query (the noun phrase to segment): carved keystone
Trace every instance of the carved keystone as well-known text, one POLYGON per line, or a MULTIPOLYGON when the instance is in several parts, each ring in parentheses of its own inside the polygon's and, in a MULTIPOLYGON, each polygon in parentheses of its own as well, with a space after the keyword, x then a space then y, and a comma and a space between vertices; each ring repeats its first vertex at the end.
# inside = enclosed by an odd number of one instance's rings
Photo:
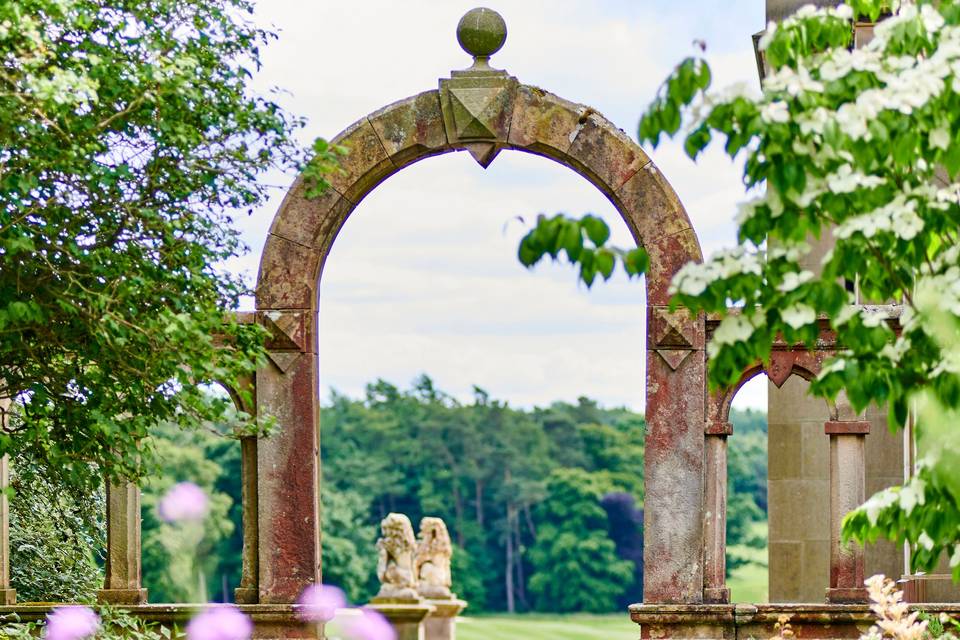
POLYGON ((474 57, 474 64, 469 69, 452 72, 451 78, 440 80, 441 107, 447 138, 450 144, 456 148, 466 149, 482 167, 486 168, 496 156, 507 138, 513 115, 513 107, 519 82, 504 71, 491 68, 488 63, 489 57, 501 47, 506 37, 506 26, 499 14, 488 9, 474 9, 464 16, 457 28, 457 37, 463 48, 474 57))

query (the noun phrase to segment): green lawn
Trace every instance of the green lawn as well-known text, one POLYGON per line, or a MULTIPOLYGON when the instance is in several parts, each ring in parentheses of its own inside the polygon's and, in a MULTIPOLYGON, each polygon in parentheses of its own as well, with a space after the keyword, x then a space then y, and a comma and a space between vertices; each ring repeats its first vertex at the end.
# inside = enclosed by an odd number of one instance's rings
POLYGON ((516 615, 466 616, 458 620, 457 629, 457 640, 637 640, 639 636, 639 626, 631 622, 628 613, 604 615, 574 614, 553 615, 533 614, 516 615))

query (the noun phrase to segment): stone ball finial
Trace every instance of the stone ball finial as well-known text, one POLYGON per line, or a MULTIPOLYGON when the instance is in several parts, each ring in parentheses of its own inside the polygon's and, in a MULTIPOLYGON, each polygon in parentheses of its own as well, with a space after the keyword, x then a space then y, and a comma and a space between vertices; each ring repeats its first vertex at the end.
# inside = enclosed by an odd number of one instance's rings
POLYGON ((492 9, 480 7, 468 11, 461 19, 457 28, 457 39, 462 48, 468 53, 476 58, 487 58, 500 50, 506 40, 507 32, 506 24, 501 15, 492 9))

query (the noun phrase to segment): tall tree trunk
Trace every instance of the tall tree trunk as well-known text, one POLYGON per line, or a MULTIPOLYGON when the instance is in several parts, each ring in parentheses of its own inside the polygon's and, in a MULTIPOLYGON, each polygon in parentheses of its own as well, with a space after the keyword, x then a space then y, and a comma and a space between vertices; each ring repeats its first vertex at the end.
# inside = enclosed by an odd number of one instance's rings
POLYGON ((454 502, 456 518, 456 531, 457 543, 461 548, 465 547, 464 518, 464 509, 463 500, 459 488, 458 474, 453 472, 452 486, 452 490, 454 502))
POLYGON ((484 518, 483 495, 483 484, 482 480, 478 479, 475 482, 476 519, 481 534, 484 534, 484 518))
POLYGON ((510 523, 512 518, 513 505, 508 504, 507 511, 506 544, 505 573, 505 585, 507 605, 507 611, 512 614, 516 612, 514 596, 514 568, 513 529, 510 523))
POLYGON ((523 508, 525 519, 529 533, 531 538, 535 540, 536 536, 536 529, 533 521, 530 507, 530 503, 526 503, 523 508))
POLYGON ((514 538, 517 543, 517 551, 515 554, 515 559, 517 575, 517 586, 518 596, 520 603, 524 610, 529 610, 529 606, 526 598, 525 579, 523 568, 522 541, 519 523, 519 514, 515 510, 514 515, 513 527, 515 534, 514 538))

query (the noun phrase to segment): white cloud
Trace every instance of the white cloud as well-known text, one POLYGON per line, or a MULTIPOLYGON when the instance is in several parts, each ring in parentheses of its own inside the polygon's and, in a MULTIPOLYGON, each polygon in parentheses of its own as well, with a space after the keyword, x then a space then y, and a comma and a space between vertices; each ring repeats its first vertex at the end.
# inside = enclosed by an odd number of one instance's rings
MULTIPOLYGON (((512 217, 531 219, 539 212, 597 213, 609 221, 619 244, 632 242, 626 228, 604 196, 573 172, 540 158, 504 152, 485 173, 465 153, 429 159, 395 175, 366 198, 348 220, 326 264, 321 287, 321 384, 353 395, 378 376, 403 385, 423 371, 434 377, 440 388, 466 399, 474 383, 515 404, 530 405, 588 395, 608 404, 644 405, 644 304, 642 284, 619 277, 588 292, 575 284, 571 268, 544 264, 531 273, 517 263, 514 251, 525 228, 512 217)), ((715 73, 723 81, 756 81, 749 36, 764 19, 725 3, 727 24, 701 19, 693 3, 518 0, 492 3, 508 20, 508 43, 492 62, 522 79, 572 100, 589 103, 633 135, 639 115, 674 63, 689 52, 693 38, 713 39, 715 73)), ((265 52, 260 87, 279 86, 290 92, 280 102, 309 121, 303 140, 319 135, 330 137, 351 122, 394 100, 437 86, 437 79, 470 64, 453 37, 456 23, 473 1, 308 2, 263 0, 257 14, 282 34, 265 52)), ((689 161, 676 143, 667 143, 651 155, 685 201, 706 253, 733 240, 733 216, 742 192, 737 172, 721 154, 709 153, 699 165, 689 161)), ((266 230, 283 194, 280 188, 270 205, 238 221, 253 252, 227 265, 254 278, 266 230)), ((747 404, 765 404, 757 393, 744 393, 747 404)), ((288 184, 291 177, 273 176, 271 183, 288 184)))

